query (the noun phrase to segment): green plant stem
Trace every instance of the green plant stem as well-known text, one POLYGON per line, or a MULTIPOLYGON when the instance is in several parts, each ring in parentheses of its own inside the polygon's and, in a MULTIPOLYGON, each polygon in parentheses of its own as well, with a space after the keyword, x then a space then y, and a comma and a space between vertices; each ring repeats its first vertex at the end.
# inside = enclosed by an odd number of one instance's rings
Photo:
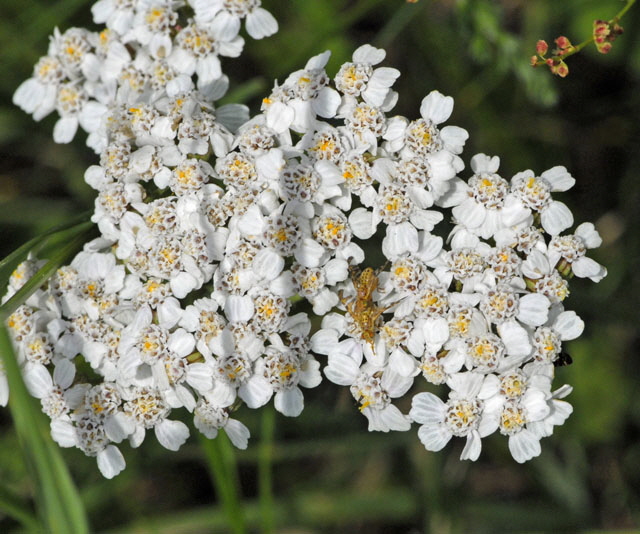
POLYGON ((611 22, 615 22, 619 21, 634 4, 635 4, 636 0, 627 0, 627 2, 624 8, 613 18, 611 22))
POLYGON ((33 508, 19 496, 15 494, 5 487, 0 487, 0 510, 10 517, 18 521, 29 531, 36 532, 41 526, 35 517, 33 508))
POLYGON ((37 254, 47 243, 61 233, 68 231, 74 233, 74 227, 80 227, 79 231, 83 231, 83 226, 89 224, 90 212, 85 212, 75 217, 63 224, 59 225, 32 239, 22 245, 0 261, 0 284, 5 285, 12 271, 23 261, 28 257, 29 253, 37 254))
POLYGON ((235 534, 246 534, 245 520, 240 500, 240 490, 234 449, 228 437, 221 431, 215 439, 208 439, 201 434, 199 434, 207 463, 218 497, 226 514, 231 531, 235 534))
POLYGON ((21 371, 13 350, 7 328, 0 324, 0 352, 10 389, 10 397, 9 406, 15 427, 27 465, 31 472, 34 486, 38 513, 41 523, 39 531, 54 534, 83 534, 89 531, 85 510, 72 479, 62 459, 59 450, 50 439, 48 425, 43 415, 28 392, 22 380, 21 371))
POLYGON ((274 531, 274 501, 272 479, 272 470, 274 443, 275 417, 275 410, 269 406, 264 408, 262 414, 261 439, 258 454, 258 472, 259 494, 259 504, 261 520, 261 531, 265 534, 272 534, 274 531))
POLYGON ((93 229, 93 223, 89 222, 85 222, 73 228, 73 232, 74 237, 64 245, 60 247, 46 264, 42 267, 6 302, 0 308, 0 320, 3 321, 22 304, 55 273, 57 269, 72 257, 82 246, 86 241, 88 233, 93 229))

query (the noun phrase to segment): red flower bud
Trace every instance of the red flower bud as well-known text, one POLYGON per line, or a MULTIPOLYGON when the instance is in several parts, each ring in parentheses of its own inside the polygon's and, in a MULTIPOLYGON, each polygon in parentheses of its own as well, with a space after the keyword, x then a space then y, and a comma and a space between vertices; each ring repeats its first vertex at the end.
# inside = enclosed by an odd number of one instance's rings
POLYGON ((559 49, 564 50, 571 47, 572 46, 570 41, 567 37, 563 36, 559 36, 559 37, 555 39, 555 42, 559 48, 559 49))
POLYGON ((548 44, 543 40, 538 40, 536 44, 536 51, 538 55, 543 56, 547 53, 548 49, 548 44))

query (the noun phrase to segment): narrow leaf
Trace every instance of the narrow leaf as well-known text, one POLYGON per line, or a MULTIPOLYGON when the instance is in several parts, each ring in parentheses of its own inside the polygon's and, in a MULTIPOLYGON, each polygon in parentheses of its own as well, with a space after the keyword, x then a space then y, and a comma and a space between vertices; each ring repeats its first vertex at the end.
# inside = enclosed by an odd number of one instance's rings
POLYGON ((89 531, 83 504, 58 449, 49 436, 48 424, 45 417, 40 411, 34 399, 30 397, 23 382, 20 370, 7 329, 3 324, 0 328, 0 353, 10 387, 10 395, 9 406, 17 433, 26 462, 32 472, 36 501, 39 507, 38 511, 45 531, 54 534, 83 534, 89 531))

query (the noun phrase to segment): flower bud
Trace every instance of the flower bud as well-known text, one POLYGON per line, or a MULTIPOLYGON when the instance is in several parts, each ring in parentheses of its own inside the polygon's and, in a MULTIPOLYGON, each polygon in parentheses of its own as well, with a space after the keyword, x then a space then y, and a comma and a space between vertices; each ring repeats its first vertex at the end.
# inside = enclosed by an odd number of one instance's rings
POLYGON ((554 41, 560 50, 564 51, 572 47, 570 40, 566 37, 564 36, 559 36, 559 37, 554 40, 556 41, 554 41))
POLYGON ((548 49, 548 44, 543 40, 538 40, 536 44, 536 51, 538 55, 543 56, 547 53, 548 49))

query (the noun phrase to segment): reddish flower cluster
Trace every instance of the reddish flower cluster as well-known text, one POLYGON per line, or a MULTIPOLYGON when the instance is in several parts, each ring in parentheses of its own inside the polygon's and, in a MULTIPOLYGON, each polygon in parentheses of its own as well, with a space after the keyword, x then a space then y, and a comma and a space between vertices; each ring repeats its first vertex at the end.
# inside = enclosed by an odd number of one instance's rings
POLYGON ((594 20, 593 27, 593 36, 598 52, 605 54, 609 52, 612 47, 612 43, 617 37, 623 33, 623 28, 615 22, 609 22, 601 20, 594 20))
POLYGON ((550 69, 552 73, 565 78, 568 74, 569 70, 566 63, 560 58, 569 52, 573 52, 574 48, 569 39, 564 36, 560 36, 554 41, 558 47, 551 52, 553 57, 547 58, 545 57, 548 51, 548 45, 546 41, 540 39, 536 44, 536 55, 532 56, 531 63, 534 67, 539 65, 546 64, 550 69))

